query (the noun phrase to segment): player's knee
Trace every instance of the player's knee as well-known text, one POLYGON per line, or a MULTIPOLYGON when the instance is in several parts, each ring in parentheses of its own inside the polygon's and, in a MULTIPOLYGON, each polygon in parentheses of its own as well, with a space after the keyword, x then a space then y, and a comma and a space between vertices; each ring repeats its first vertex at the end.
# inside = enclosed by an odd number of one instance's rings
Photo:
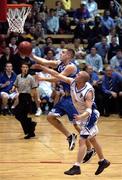
POLYGON ((92 143, 96 143, 96 139, 95 136, 91 138, 90 141, 92 143))
POLYGON ((48 113, 47 118, 48 122, 50 122, 54 121, 55 117, 49 114, 48 113))
POLYGON ((86 140, 82 138, 79 140, 79 147, 81 147, 85 146, 85 142, 86 140))

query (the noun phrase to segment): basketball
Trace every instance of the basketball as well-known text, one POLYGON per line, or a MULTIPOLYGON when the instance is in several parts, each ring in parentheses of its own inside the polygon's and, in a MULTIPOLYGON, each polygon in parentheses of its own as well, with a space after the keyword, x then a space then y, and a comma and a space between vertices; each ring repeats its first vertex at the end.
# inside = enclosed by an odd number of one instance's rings
POLYGON ((32 44, 31 43, 27 41, 24 41, 20 43, 18 47, 19 52, 23 55, 26 56, 30 56, 30 55, 32 51, 32 44))

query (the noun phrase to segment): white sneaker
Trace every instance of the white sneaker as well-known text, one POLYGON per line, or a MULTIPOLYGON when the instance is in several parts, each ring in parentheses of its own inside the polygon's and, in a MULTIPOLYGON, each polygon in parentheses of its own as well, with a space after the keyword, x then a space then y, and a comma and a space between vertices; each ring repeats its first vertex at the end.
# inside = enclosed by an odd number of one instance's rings
POLYGON ((42 113, 42 111, 40 107, 39 110, 38 108, 35 114, 35 116, 39 117, 42 113))

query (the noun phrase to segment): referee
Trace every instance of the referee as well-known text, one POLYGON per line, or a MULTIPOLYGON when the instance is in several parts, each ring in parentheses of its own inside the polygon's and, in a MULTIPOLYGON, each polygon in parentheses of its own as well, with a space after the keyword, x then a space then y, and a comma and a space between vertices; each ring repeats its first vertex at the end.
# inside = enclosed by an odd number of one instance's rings
POLYGON ((32 120, 29 116, 28 118, 28 113, 31 112, 31 108, 32 102, 31 93, 34 93, 35 95, 36 91, 37 85, 34 78, 29 74, 28 73, 29 69, 29 65, 26 63, 22 63, 21 68, 21 74, 18 75, 14 84, 13 90, 15 87, 19 93, 18 101, 19 101, 17 106, 16 107, 14 112, 15 116, 15 117, 19 122, 20 120, 21 125, 25 135, 24 139, 29 139, 35 136, 35 127, 37 123, 33 121, 32 120))

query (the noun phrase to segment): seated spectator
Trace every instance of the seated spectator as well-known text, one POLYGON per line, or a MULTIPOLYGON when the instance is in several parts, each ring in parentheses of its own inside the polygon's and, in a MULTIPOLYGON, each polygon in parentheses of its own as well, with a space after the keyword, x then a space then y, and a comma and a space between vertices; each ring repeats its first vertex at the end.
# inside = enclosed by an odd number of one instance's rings
POLYGON ((93 67, 91 65, 87 65, 85 68, 85 70, 90 76, 90 78, 89 83, 92 84, 93 88, 94 86, 95 92, 95 101, 98 109, 101 115, 104 115, 104 112, 103 99, 102 91, 101 84, 102 83, 98 75, 94 70, 93 72, 93 67))
POLYGON ((42 20, 45 22, 47 18, 49 9, 48 8, 46 4, 45 3, 41 5, 43 6, 40 7, 40 13, 39 13, 42 20))
POLYGON ((121 73, 122 73, 122 50, 120 49, 118 49, 115 56, 114 55, 110 61, 110 65, 112 66, 112 68, 121 73))
POLYGON ((91 65, 87 65, 85 68, 85 70, 90 76, 90 78, 89 83, 93 85, 91 86, 95 86, 94 87, 98 85, 99 77, 97 73, 98 72, 93 71, 93 67, 91 65))
POLYGON ((122 24, 119 24, 117 27, 117 33, 118 35, 120 48, 122 48, 122 24))
POLYGON ((45 59, 50 60, 54 60, 55 58, 55 52, 51 49, 49 49, 44 57, 45 59))
POLYGON ((113 28, 109 33, 107 37, 106 35, 107 41, 108 43, 112 43, 111 42, 112 37, 116 37, 116 41, 118 45, 119 44, 119 40, 118 36, 116 32, 116 28, 113 28))
POLYGON ((24 62, 28 63, 30 67, 33 63, 30 59, 29 57, 26 57, 21 54, 18 52, 17 54, 13 56, 13 62, 12 60, 13 68, 14 71, 17 75, 21 73, 21 64, 24 62))
POLYGON ((32 53, 37 56, 40 57, 42 57, 42 53, 40 49, 37 45, 36 40, 33 40, 31 41, 32 45, 32 53))
POLYGON ((1 41, 0 42, 0 58, 4 53, 4 51, 7 45, 6 46, 6 42, 7 41, 3 40, 1 41))
POLYGON ((46 41, 44 47, 43 45, 41 49, 44 55, 46 55, 48 50, 52 49, 52 51, 53 49, 55 53, 57 48, 53 45, 53 39, 50 37, 48 37, 44 40, 46 41))
POLYGON ((52 83, 44 80, 46 79, 44 78, 48 78, 52 77, 48 74, 42 71, 42 72, 35 73, 37 74, 38 85, 39 84, 38 86, 39 96, 41 100, 41 107, 44 111, 48 109, 45 109, 46 107, 47 104, 49 108, 48 110, 51 109, 52 105, 51 107, 52 101, 52 97, 51 99, 52 95, 52 91, 53 93, 52 88, 52 83))
POLYGON ((94 21, 94 25, 93 23, 91 30, 90 28, 89 36, 88 45, 88 49, 92 49, 90 48, 93 47, 95 44, 96 43, 101 41, 101 37, 107 34, 104 33, 104 30, 102 26, 101 17, 98 13, 95 17, 94 21))
POLYGON ((35 26, 36 30, 35 28, 35 38, 37 42, 41 43, 45 43, 45 31, 43 27, 42 26, 41 22, 37 22, 35 26))
POLYGON ((121 91, 120 86, 122 83, 122 75, 121 75, 118 73, 113 71, 113 70, 109 65, 107 68, 106 66, 105 75, 103 77, 102 85, 102 89, 104 96, 104 104, 105 116, 109 116, 111 112, 116 113, 118 112, 121 116, 122 112, 121 108, 122 106, 122 97, 120 101, 119 99, 120 99, 121 92, 120 94, 121 91))
POLYGON ((110 60, 114 55, 115 57, 116 53, 120 46, 119 45, 117 42, 117 37, 115 36, 113 37, 111 37, 111 43, 109 45, 108 55, 107 60, 108 58, 108 64, 110 64, 110 60))
POLYGON ((71 29, 72 22, 71 19, 68 14, 63 15, 65 16, 60 17, 59 22, 59 27, 60 25, 59 32, 62 34, 66 33, 64 34, 70 34, 72 30, 71 29))
POLYGON ((58 17, 64 16, 65 13, 66 15, 66 11, 63 9, 63 6, 61 1, 56 1, 55 3, 56 9, 55 7, 56 12, 56 16, 60 16, 58 17))
POLYGON ((11 37, 10 41, 9 46, 11 50, 12 55, 13 54, 16 54, 17 52, 17 39, 15 37, 11 37))
POLYGON ((80 7, 81 8, 76 9, 74 12, 74 20, 76 23, 79 22, 80 19, 89 19, 90 18, 90 14, 88 10, 85 2, 81 2, 80 7))
POLYGON ((81 59, 85 57, 86 53, 81 45, 81 40, 78 38, 77 40, 75 37, 74 41, 73 46, 74 44, 75 58, 77 59, 81 59))
POLYGON ((60 45, 61 46, 57 48, 56 51, 55 59, 58 60, 60 60, 60 56, 63 50, 66 49, 66 42, 63 40, 61 40, 60 45))
POLYGON ((59 29, 59 16, 58 18, 55 14, 55 10, 54 9, 50 9, 48 18, 47 19, 47 33, 52 34, 58 33, 59 29))
POLYGON ((97 51, 95 47, 92 47, 91 50, 90 55, 89 53, 86 57, 86 63, 87 65, 91 65, 92 66, 94 71, 98 73, 102 72, 103 70, 103 65, 102 58, 98 53, 97 55, 97 51))
POLYGON ((113 0, 111 0, 110 3, 109 7, 110 15, 113 19, 119 15, 118 9, 116 5, 115 6, 115 1, 113 0))
POLYGON ((40 13, 40 12, 35 15, 35 20, 38 24, 38 22, 41 23, 41 30, 43 28, 44 29, 44 33, 47 33, 47 26, 46 22, 48 15, 46 13, 45 17, 43 17, 43 13, 40 13))
POLYGON ((95 17, 96 13, 97 15, 98 10, 98 6, 96 2, 94 1, 96 0, 88 0, 87 5, 87 7, 91 17, 95 17))
POLYGON ((9 47, 6 47, 4 51, 4 54, 1 56, 0 61, 0 72, 4 72, 6 63, 9 62, 11 62, 11 64, 13 59, 12 58, 11 52, 9 47))
POLYGON ((108 45, 106 37, 103 36, 101 39, 101 41, 95 44, 96 50, 97 48, 97 52, 102 58, 102 60, 104 64, 107 63, 107 55, 109 48, 109 43, 108 45))
POLYGON ((35 35, 36 29, 34 25, 30 27, 29 32, 28 32, 24 34, 23 35, 24 38, 27 39, 33 40, 35 37, 35 35))
POLYGON ((7 62, 5 68, 5 72, 3 72, 0 76, 0 97, 2 100, 2 109, 3 115, 10 114, 10 110, 14 109, 18 102, 18 94, 15 90, 14 92, 11 91, 14 83, 16 79, 16 75, 13 71, 12 66, 12 64, 8 62, 8 64, 7 62), (8 102, 9 100, 13 100, 14 102, 14 103, 11 108, 13 109, 9 109, 9 106, 8 102))
POLYGON ((110 17, 110 11, 109 10, 105 10, 104 13, 104 14, 101 18, 102 25, 104 29, 104 34, 107 35, 109 34, 110 30, 114 28, 115 26, 114 20, 110 17))
POLYGON ((77 24, 76 28, 74 30, 74 38, 80 38, 81 39, 81 43, 88 43, 89 32, 89 28, 88 24, 85 19, 82 18, 82 20, 81 18, 77 24))

